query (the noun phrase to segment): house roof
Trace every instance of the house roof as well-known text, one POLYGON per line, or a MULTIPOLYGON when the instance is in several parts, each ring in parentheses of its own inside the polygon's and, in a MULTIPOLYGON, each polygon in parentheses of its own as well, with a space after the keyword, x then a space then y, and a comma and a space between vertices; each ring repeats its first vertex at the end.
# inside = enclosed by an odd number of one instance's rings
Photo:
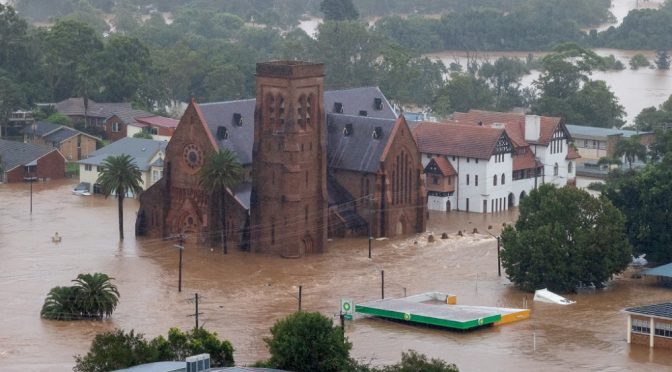
POLYGON ((458 174, 452 165, 445 157, 440 156, 438 157, 434 157, 430 162, 425 169, 427 169, 432 163, 436 165, 436 168, 440 171, 443 176, 453 176, 458 174))
POLYGON ((652 276, 668 277, 672 277, 672 263, 671 263, 664 265, 660 266, 650 269, 646 270, 642 273, 643 275, 652 276))
POLYGON ((80 97, 78 98, 70 98, 54 104, 55 109, 60 113, 69 116, 84 116, 85 114, 92 117, 96 117, 107 118, 117 113, 121 113, 133 110, 130 103, 98 103, 90 99, 88 101, 88 107, 85 108, 84 99, 80 97))
POLYGON ((478 110, 471 110, 466 113, 461 113, 457 112, 453 114, 453 121, 463 124, 478 125, 480 123, 485 126, 490 126, 494 124, 504 124, 507 130, 507 133, 516 147, 529 143, 548 144, 551 140, 554 132, 562 120, 558 117, 553 117, 541 116, 540 125, 540 137, 535 141, 525 141, 525 122, 526 118, 525 114, 519 113, 510 113, 494 112, 478 110))
POLYGON ((78 135, 80 133, 79 131, 64 127, 63 127, 43 137, 45 141, 54 142, 59 143, 63 141, 78 135))
POLYGON ((328 166, 332 168, 372 173, 376 173, 380 167, 380 162, 397 120, 348 115, 334 114, 329 113, 327 117, 327 144, 328 166), (373 135, 378 127, 377 138, 373 135))
POLYGON ((154 114, 148 112, 143 110, 136 110, 129 107, 114 112, 109 116, 117 116, 123 123, 128 124, 138 124, 138 118, 141 118, 154 116, 154 114))
MULTIPOLYGON (((252 164, 252 150, 254 139, 254 116, 256 99, 206 103, 198 105, 209 128, 219 147, 228 149, 237 154, 242 165, 252 164), (217 138, 217 131, 219 127, 226 127, 228 138, 221 140, 217 138), (242 121, 242 125, 234 124, 234 114, 240 114, 242 121)), ((325 112, 330 113, 333 109, 336 102, 342 103, 343 114, 350 115, 359 115, 359 111, 367 111, 368 117, 373 118, 396 119, 396 114, 378 87, 364 87, 352 89, 331 91, 324 92, 324 106, 325 112), (381 98, 382 110, 374 110, 375 98, 381 98)))
POLYGON ((21 131, 22 134, 30 134, 39 136, 43 136, 62 127, 62 125, 60 124, 44 121, 38 121, 31 125, 26 125, 21 131))
POLYGON ((630 130, 607 128, 593 127, 568 124, 566 126, 571 135, 576 138, 599 139, 605 139, 610 136, 623 136, 625 139, 636 135, 651 134, 653 132, 645 132, 630 130))
POLYGON ((21 132, 23 134, 39 136, 50 142, 57 142, 59 143, 76 135, 81 134, 99 141, 100 138, 91 135, 71 128, 66 126, 55 123, 43 121, 39 121, 33 125, 29 125, 23 128, 21 132))
POLYGON ((524 154, 520 155, 514 155, 512 162, 513 163, 512 170, 514 171, 528 169, 533 169, 538 165, 533 153, 528 149, 524 154))
POLYGON ((672 301, 667 303, 663 303, 643 306, 638 307, 626 308, 625 312, 638 315, 645 315, 660 318, 672 319, 672 301))
POLYGON ((134 162, 142 172, 149 169, 151 160, 159 150, 164 152, 168 142, 164 141, 158 141, 147 139, 125 137, 106 146, 90 154, 88 158, 79 161, 80 164, 101 165, 104 160, 110 156, 116 156, 124 154, 130 155, 134 160, 134 162))
POLYGON ((143 117, 136 117, 135 120, 139 123, 160 127, 171 128, 176 128, 179 123, 179 120, 174 119, 161 116, 155 116, 143 117))
POLYGON ((8 172, 19 166, 27 165, 54 151, 58 151, 57 149, 39 145, 0 139, 0 154, 4 166, 2 167, 4 172, 8 172))
POLYGON ((413 133, 421 153, 436 154, 452 156, 468 157, 482 159, 489 159, 493 153, 496 145, 499 140, 503 136, 508 139, 504 129, 493 128, 485 126, 481 126, 445 123, 421 122, 415 129, 413 133))

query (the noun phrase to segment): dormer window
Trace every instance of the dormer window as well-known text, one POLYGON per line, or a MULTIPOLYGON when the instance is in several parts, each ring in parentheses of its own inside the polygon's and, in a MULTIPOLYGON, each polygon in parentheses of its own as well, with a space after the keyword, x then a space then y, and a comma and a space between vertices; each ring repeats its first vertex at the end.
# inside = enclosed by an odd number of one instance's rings
POLYGON ((333 111, 334 113, 338 113, 342 114, 344 112, 343 103, 339 102, 335 102, 334 104, 333 111))
POLYGON ((233 116, 232 120, 232 124, 235 126, 240 127, 243 125, 243 119, 241 114, 239 113, 234 113, 233 116))
POLYGON ((228 133, 227 128, 223 126, 219 126, 217 129, 217 139, 220 140, 224 140, 228 139, 228 133))
POLYGON ((364 116, 364 117, 368 116, 368 112, 365 110, 360 110, 359 112, 359 116, 364 116))
POLYGON ((381 98, 374 98, 374 108, 376 111, 380 111, 383 109, 383 105, 382 100, 381 98))
POLYGON ((382 135, 382 127, 378 126, 376 128, 375 126, 373 133, 372 132, 372 137, 375 139, 380 139, 382 135))
POLYGON ((353 124, 349 123, 350 124, 346 124, 343 130, 343 135, 347 137, 347 136, 351 136, 353 132, 353 124))

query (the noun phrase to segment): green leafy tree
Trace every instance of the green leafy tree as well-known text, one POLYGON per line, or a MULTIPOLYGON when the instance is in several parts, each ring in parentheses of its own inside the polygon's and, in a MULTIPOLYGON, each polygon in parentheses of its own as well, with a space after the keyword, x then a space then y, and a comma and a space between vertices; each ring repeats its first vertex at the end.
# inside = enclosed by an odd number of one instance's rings
POLYGON ((100 84, 102 91, 100 94, 105 101, 118 102, 124 102, 132 100, 135 97, 138 90, 144 83, 150 67, 151 62, 149 49, 137 38, 122 36, 112 36, 107 42, 99 57, 101 61, 104 61, 105 67, 100 69, 99 76, 100 84))
POLYGON ((364 23, 353 21, 326 21, 318 27, 317 42, 313 57, 314 60, 325 62, 325 77, 327 86, 334 88, 344 88, 354 86, 370 85, 374 81, 376 60, 379 56, 379 49, 382 43, 380 36, 369 31, 364 23))
POLYGON ((227 149, 222 149, 207 158, 203 166, 199 172, 199 184, 210 193, 211 197, 217 201, 218 209, 218 220, 220 223, 220 236, 223 252, 227 254, 226 218, 224 204, 225 195, 228 188, 231 188, 241 182, 244 174, 243 166, 241 166, 235 153, 227 149))
POLYGON ((41 311, 41 317, 52 320, 65 320, 63 321, 77 320, 81 318, 81 313, 76 303, 77 295, 77 289, 73 287, 62 287, 58 286, 51 289, 46 298, 41 311))
POLYGON ((617 142, 615 147, 614 156, 619 157, 624 157, 628 164, 630 169, 632 169, 632 163, 638 159, 643 162, 646 161, 647 153, 647 149, 645 145, 641 143, 641 140, 639 136, 633 136, 627 139, 622 139, 617 142))
POLYGON ((137 365, 159 361, 159 351, 148 342, 141 333, 136 333, 132 330, 126 334, 121 328, 96 335, 87 354, 75 356, 75 364, 74 371, 81 372, 105 372, 113 370, 128 368, 137 365))
POLYGON ((658 69, 665 70, 669 70, 670 68, 670 56, 667 50, 658 50, 656 53, 656 58, 655 63, 658 69))
POLYGON ((429 372, 459 372, 459 370, 455 364, 450 364, 440 359, 430 358, 413 350, 409 350, 408 352, 402 352, 402 360, 396 364, 375 369, 372 371, 379 372, 414 372, 418 371, 429 372))
POLYGON ((532 192, 520 203, 520 215, 514 227, 506 226, 502 233, 502 263, 510 280, 518 286, 527 291, 543 288, 561 292, 572 292, 580 284, 593 284, 599 287, 613 275, 622 272, 631 260, 631 248, 627 241, 624 227, 625 219, 622 213, 607 200, 594 198, 584 191, 568 187, 558 189, 550 184, 545 184, 532 192))
POLYGON ((234 359, 233 355, 234 349, 232 345, 229 341, 219 339, 217 333, 211 332, 203 328, 194 329, 190 331, 183 332, 176 328, 171 328, 168 333, 168 338, 166 339, 160 336, 151 341, 151 345, 159 352, 158 360, 184 360, 190 356, 206 353, 210 355, 212 367, 229 367, 234 365, 234 359))
POLYGON ((647 131, 653 131, 659 129, 663 129, 666 124, 672 123, 672 110, 668 110, 663 107, 659 109, 653 106, 645 108, 639 113, 635 119, 635 126, 638 130, 647 131))
POLYGON ((604 194, 626 217, 626 230, 628 239, 634 249, 635 254, 646 254, 649 261, 663 264, 672 261, 672 221, 669 217, 672 212, 672 157, 669 152, 672 148, 669 144, 660 146, 668 151, 659 162, 651 162, 642 170, 635 173, 628 172, 620 177, 615 177, 609 180, 604 194))
POLYGON ((153 137, 150 133, 142 131, 140 132, 138 132, 133 135, 133 138, 148 139, 153 139, 153 137))
POLYGON ((471 109, 492 109, 494 105, 495 95, 484 79, 475 76, 469 73, 452 73, 445 87, 439 91, 433 106, 434 111, 440 115, 446 115, 454 111, 465 112, 471 109), (444 105, 449 104, 449 106, 444 105))
POLYGON ((123 200, 129 192, 137 195, 142 192, 142 176, 135 161, 130 155, 123 154, 116 156, 110 156, 103 160, 101 165, 103 169, 100 173, 96 182, 101 185, 103 195, 107 197, 114 193, 118 201, 119 230, 120 240, 124 240, 123 227, 123 200))
POLYGON ((631 69, 636 70, 642 67, 649 67, 650 63, 646 56, 640 53, 637 53, 630 59, 629 64, 631 69))
POLYGON ((56 112, 52 114, 46 118, 46 121, 57 124, 64 125, 69 127, 73 127, 73 123, 71 118, 61 113, 56 112))
POLYGON ((334 372, 346 370, 350 364, 349 352, 352 346, 345 336, 342 330, 333 326, 332 320, 316 312, 298 312, 276 322, 271 329, 271 337, 264 339, 269 349, 271 357, 267 364, 275 368, 302 372, 313 371, 334 372))
POLYGON ((117 287, 110 281, 114 279, 103 273, 95 273, 93 274, 79 274, 77 278, 73 280, 76 297, 76 305, 83 317, 100 319, 111 316, 119 301, 119 293, 117 287))
POLYGON ((359 17, 359 13, 354 5, 352 0, 323 0, 320 4, 320 10, 324 15, 324 20, 336 21, 353 20, 357 20, 359 17))
POLYGON ((493 63, 486 62, 480 67, 479 74, 490 83, 494 90, 495 101, 494 105, 497 110, 506 111, 518 106, 522 105, 520 82, 523 76, 529 73, 526 64, 520 59, 503 57, 498 59, 493 63))
POLYGON ((619 104, 618 99, 608 86, 605 81, 599 80, 595 81, 587 81, 583 86, 568 102, 571 104, 572 110, 562 114, 569 122, 576 123, 585 123, 585 125, 609 128, 619 128, 625 124, 625 111, 623 106, 619 104))

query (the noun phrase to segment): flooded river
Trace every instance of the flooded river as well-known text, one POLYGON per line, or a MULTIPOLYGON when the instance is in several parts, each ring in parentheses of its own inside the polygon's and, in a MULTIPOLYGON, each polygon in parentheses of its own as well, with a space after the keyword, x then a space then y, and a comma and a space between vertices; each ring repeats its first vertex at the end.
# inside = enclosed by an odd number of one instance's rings
MULTIPOLYGON (((434 233, 450 232, 450 239, 427 244, 425 235, 398 240, 374 241, 372 261, 367 258, 366 239, 337 240, 330 243, 328 253, 296 260, 233 251, 227 255, 188 243, 186 248, 182 294, 177 292, 178 254, 172 243, 154 239, 136 240, 132 232, 137 201, 126 200, 126 242, 118 243, 116 200, 70 195, 74 182, 62 181, 34 185, 34 215, 29 214, 29 185, 0 185, 0 371, 69 371, 74 364, 72 355, 86 352, 95 334, 116 328, 133 329, 150 337, 166 333, 169 327, 193 328, 194 304, 188 301, 197 291, 201 297, 201 324, 233 342, 237 364, 248 364, 268 356, 262 339, 275 321, 296 310, 298 286, 303 285, 303 309, 333 315, 338 311, 340 297, 351 297, 357 302, 380 297, 380 270, 385 270, 386 297, 430 291, 442 291, 457 294, 459 303, 498 306, 522 306, 524 297, 532 297, 511 287, 506 279, 497 277, 495 239, 486 234, 488 225, 495 235, 503 222, 515 220, 515 210, 497 215, 465 214, 431 214, 429 230, 434 233), (121 294, 120 304, 110 320, 99 322, 63 322, 42 320, 38 314, 49 288, 66 284, 81 272, 103 272, 115 277, 121 294), (472 232, 475 227, 482 233, 457 237, 457 230, 472 232), (64 238, 58 245, 50 240, 56 231, 64 238)), ((626 275, 600 294, 568 296, 578 303, 568 307, 533 303, 531 320, 465 333, 415 327, 366 317, 347 324, 346 332, 353 345, 352 355, 375 365, 398 361, 403 350, 412 349, 456 363, 462 371, 510 371, 529 370, 658 371, 672 368, 672 353, 626 344, 625 315, 619 311, 625 307, 671 300, 672 292, 626 275)))

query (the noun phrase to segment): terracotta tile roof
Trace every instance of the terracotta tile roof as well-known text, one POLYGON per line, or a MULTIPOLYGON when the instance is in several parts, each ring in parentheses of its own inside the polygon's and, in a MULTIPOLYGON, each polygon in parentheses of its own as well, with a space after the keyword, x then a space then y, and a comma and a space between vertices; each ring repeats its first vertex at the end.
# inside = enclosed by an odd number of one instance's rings
POLYGON ((577 150, 572 146, 568 146, 568 153, 566 157, 567 160, 572 160, 576 159, 581 158, 581 157, 577 150))
MULTIPOLYGON (((466 113, 461 113, 457 112, 453 114, 453 121, 463 124, 476 125, 480 122, 485 126, 490 126, 496 123, 504 124, 507 130, 507 133, 517 147, 522 146, 526 143, 524 130, 525 126, 525 115, 521 113, 509 113, 495 112, 476 110, 471 110, 466 113)), ((540 138, 536 141, 530 142, 541 144, 548 144, 557 127, 561 122, 561 118, 557 117, 551 117, 541 116, 540 138)))
POLYGON ((496 145, 498 141, 503 135, 506 136, 504 129, 449 123, 444 123, 422 122, 414 129, 413 133, 421 153, 435 154, 483 159, 489 159, 493 153, 496 145))
POLYGON ((151 116, 147 117, 136 117, 135 119, 138 123, 157 126, 161 127, 170 128, 176 128, 179 123, 179 120, 174 119, 161 116, 151 116))
POLYGON ((437 165, 443 176, 453 176, 458 174, 450 162, 444 157, 439 156, 441 157, 435 157, 432 159, 437 165))
POLYGON ((520 155, 515 155, 513 158, 513 171, 521 170, 526 169, 534 169, 537 163, 534 156, 532 152, 528 149, 524 154, 520 155))

